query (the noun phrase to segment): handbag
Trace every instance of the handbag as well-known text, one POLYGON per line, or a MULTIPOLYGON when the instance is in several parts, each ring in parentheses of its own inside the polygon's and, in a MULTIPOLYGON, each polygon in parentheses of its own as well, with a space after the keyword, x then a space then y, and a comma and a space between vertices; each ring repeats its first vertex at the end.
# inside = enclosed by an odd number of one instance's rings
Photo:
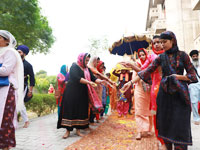
POLYGON ((57 90, 56 88, 55 91, 54 95, 55 99, 59 99, 61 96, 61 90, 58 89, 58 80, 56 83, 57 90))
MULTIPOLYGON (((8 76, 0 76, 0 86, 8 86, 9 84, 8 76)), ((2 65, 3 64, 0 64, 0 68, 2 65)))

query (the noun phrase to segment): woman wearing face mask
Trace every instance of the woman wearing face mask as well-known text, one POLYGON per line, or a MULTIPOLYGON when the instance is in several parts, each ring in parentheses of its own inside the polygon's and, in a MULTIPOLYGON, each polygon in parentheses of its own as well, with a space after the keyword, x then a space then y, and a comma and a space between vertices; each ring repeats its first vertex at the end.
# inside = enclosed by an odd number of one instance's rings
MULTIPOLYGON (((172 144, 174 144, 174 149, 180 150, 187 150, 187 145, 192 145, 191 126, 190 120, 191 112, 191 107, 188 89, 188 83, 194 82, 198 81, 196 77, 194 66, 192 64, 188 55, 184 51, 180 51, 178 47, 176 38, 173 32, 168 31, 161 33, 160 37, 162 46, 165 51, 164 53, 159 55, 151 64, 147 69, 138 73, 139 77, 147 83, 151 83, 151 78, 150 74, 155 71, 158 66, 161 66, 162 72, 162 78, 160 84, 160 86, 157 97, 157 106, 156 123, 158 131, 158 137, 163 139, 168 150, 172 150, 172 144), (187 74, 183 76, 184 69, 186 70, 187 74)), ((130 82, 135 82, 134 79, 130 82)))
MULTIPOLYGON (((142 136, 150 135, 152 128, 152 121, 150 109, 150 85, 141 80, 140 80, 136 82, 135 90, 134 90, 135 108, 135 115, 137 130, 138 135, 137 133, 136 139, 139 140, 143 137, 142 136)), ((138 50, 138 56, 140 60, 137 63, 139 68, 140 67, 145 63, 145 62, 148 58, 148 53, 142 48, 138 50)), ((133 78, 136 76, 136 73, 134 73, 133 78)))
POLYGON ((16 41, 13 35, 9 32, 4 30, 0 30, 0 75, 1 81, 5 81, 4 82, 0 82, 0 115, 0 149, 7 150, 12 147, 16 147, 15 135, 15 131, 17 119, 17 110, 21 109, 23 105, 23 100, 24 78, 24 73, 23 66, 21 58, 19 54, 14 48, 16 45, 16 41), (7 82, 4 80, 2 80, 3 77, 8 79, 7 82))
POLYGON ((64 139, 68 137, 73 128, 76 128, 76 133, 79 137, 84 135, 80 133, 80 129, 85 129, 89 127, 88 111, 89 101, 98 95, 95 95, 93 87, 96 87, 96 84, 103 83, 103 81, 99 79, 96 79, 91 71, 87 66, 88 63, 90 58, 90 55, 86 53, 81 53, 78 57, 77 63, 73 63, 70 69, 70 77, 66 86, 66 88, 63 95, 59 117, 57 128, 66 128, 67 130, 64 136, 63 137, 64 139))

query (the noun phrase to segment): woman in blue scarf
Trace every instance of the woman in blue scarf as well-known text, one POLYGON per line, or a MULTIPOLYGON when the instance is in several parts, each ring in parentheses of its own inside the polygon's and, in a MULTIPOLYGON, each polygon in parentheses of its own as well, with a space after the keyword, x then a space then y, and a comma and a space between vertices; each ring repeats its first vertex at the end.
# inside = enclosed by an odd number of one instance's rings
POLYGON ((69 79, 68 67, 66 65, 62 65, 60 71, 60 72, 57 76, 57 80, 58 90, 60 90, 61 94, 62 95, 58 98, 57 98, 56 102, 58 106, 58 116, 60 112, 61 100, 62 102, 62 96, 64 92, 64 90, 66 86, 66 84, 69 79))

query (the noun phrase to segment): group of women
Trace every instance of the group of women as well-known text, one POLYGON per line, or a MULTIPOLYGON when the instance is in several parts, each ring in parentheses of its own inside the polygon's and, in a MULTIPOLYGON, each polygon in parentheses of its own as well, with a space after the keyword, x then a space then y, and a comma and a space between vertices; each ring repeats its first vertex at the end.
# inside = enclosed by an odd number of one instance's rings
MULTIPOLYGON (((162 149, 172 150, 173 146, 175 150, 187 150, 187 145, 192 145, 191 126, 190 120, 191 112, 191 106, 188 89, 188 84, 193 82, 197 82, 196 74, 193 66, 188 55, 184 51, 180 51, 178 47, 176 38, 174 33, 169 31, 165 31, 156 39, 158 40, 153 40, 153 48, 156 48, 156 42, 160 43, 164 51, 160 51, 160 55, 150 56, 146 53, 141 51, 137 52, 139 53, 140 60, 142 60, 142 55, 145 55, 146 61, 142 66, 138 67, 137 65, 130 63, 123 63, 124 66, 130 67, 138 73, 130 82, 126 83, 122 89, 125 92, 132 84, 137 83, 138 86, 142 85, 141 80, 142 80, 147 84, 152 85, 150 94, 151 108, 154 120, 155 133, 157 137, 162 145, 162 149), (183 75, 185 69, 188 74, 183 75), (145 63, 150 64, 145 67, 145 63)), ((135 106, 136 112, 136 121, 137 127, 144 127, 143 130, 139 130, 139 132, 144 131, 150 131, 148 123, 151 119, 149 118, 150 114, 144 110, 137 109, 137 105, 135 106)), ((140 97, 134 101, 143 100, 138 102, 139 104, 138 108, 145 108, 142 105, 147 102, 140 97)), ((143 97, 142 92, 147 92, 145 93, 149 95, 148 90, 144 90, 145 88, 139 91, 139 87, 138 88, 138 92, 135 93, 135 99, 139 94, 143 97)), ((136 137, 140 138, 141 134, 136 137)), ((148 104, 145 105, 148 109, 148 104)))
MULTIPOLYGON (((186 150, 188 145, 192 145, 192 141, 190 119, 191 107, 188 89, 188 84, 192 82, 197 82, 197 80, 194 68, 188 56, 184 51, 180 51, 178 47, 176 38, 173 32, 167 31, 158 36, 155 36, 152 41, 152 46, 153 52, 150 56, 143 48, 138 50, 139 61, 137 63, 121 62, 121 64, 128 68, 132 68, 135 72, 131 80, 121 86, 121 91, 127 92, 126 91, 135 84, 135 89, 134 93, 135 101, 135 114, 138 134, 137 134, 136 139, 140 139, 144 136, 151 135, 154 127, 155 134, 162 145, 162 149, 171 150, 174 146, 174 149, 181 149, 186 150), (186 70, 187 74, 183 76, 184 69, 186 70)), ((89 65, 87 65, 90 58, 89 54, 85 53, 79 55, 77 63, 74 63, 70 69, 70 78, 66 87, 66 89, 63 95, 63 100, 61 106, 61 110, 58 123, 58 128, 65 127, 67 131, 64 137, 68 137, 73 128, 77 128, 77 134, 81 136, 80 129, 88 128, 89 123, 88 112, 89 103, 88 99, 90 99, 90 104, 92 104, 92 108, 90 113, 95 112, 100 112, 102 108, 102 104, 98 102, 102 95, 102 88, 98 85, 109 81, 102 73, 103 68, 96 69, 104 63, 100 62, 98 58, 94 58, 89 65)))
MULTIPOLYGON (((136 138, 141 139, 143 135, 151 133, 153 124, 156 135, 164 149, 171 150, 174 143, 174 150, 187 150, 187 145, 192 145, 191 126, 190 122, 191 108, 190 99, 188 89, 188 84, 192 82, 197 82, 196 73, 188 55, 184 51, 180 51, 178 47, 176 38, 173 32, 167 31, 153 38, 153 54, 150 55, 143 49, 138 50, 139 62, 136 64, 124 62, 122 64, 128 68, 132 68, 135 72, 133 78, 122 86, 122 91, 126 91, 135 83, 135 114, 138 133, 136 138), (183 76, 184 68, 188 74, 183 76)), ((60 74, 58 76, 58 86, 61 90, 61 97, 57 100, 59 112, 59 116, 57 128, 66 128, 66 132, 63 138, 67 138, 72 130, 76 127, 76 135, 83 136, 79 129, 89 128, 89 114, 93 114, 98 121, 98 115, 102 112, 106 105, 102 106, 102 96, 103 90, 102 85, 114 87, 113 83, 103 74, 104 64, 98 57, 94 58, 88 66, 90 55, 87 53, 83 53, 78 56, 77 62, 73 63, 68 74, 66 65, 62 66, 60 74)), ((23 65, 19 54, 15 51, 16 41, 13 35, 9 32, 4 30, 0 30, 0 91, 1 95, 0 102, 0 149, 6 150, 16 145, 15 138, 16 112, 16 105, 19 109, 23 101, 23 65), (9 81, 7 84, 7 78, 9 81)))

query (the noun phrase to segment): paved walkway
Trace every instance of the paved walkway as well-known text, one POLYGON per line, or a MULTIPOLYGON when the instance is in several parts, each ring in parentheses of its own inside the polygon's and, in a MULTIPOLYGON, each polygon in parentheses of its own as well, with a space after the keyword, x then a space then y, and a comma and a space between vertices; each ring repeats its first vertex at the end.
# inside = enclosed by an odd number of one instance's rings
MULTIPOLYGON (((63 150, 69 145, 80 139, 80 137, 76 136, 74 132, 71 133, 70 138, 66 139, 62 139, 63 134, 65 133, 65 129, 56 129, 57 118, 57 114, 52 114, 46 116, 30 120, 30 126, 27 128, 22 128, 23 124, 21 123, 20 122, 19 127, 16 132, 16 140, 17 144, 16 148, 11 149, 14 150, 63 150)), ((188 148, 190 149, 188 150, 200 150, 200 126, 195 125, 192 123, 193 144, 193 146, 188 148)), ((86 134, 89 132, 83 131, 82 132, 82 133, 86 134)))

